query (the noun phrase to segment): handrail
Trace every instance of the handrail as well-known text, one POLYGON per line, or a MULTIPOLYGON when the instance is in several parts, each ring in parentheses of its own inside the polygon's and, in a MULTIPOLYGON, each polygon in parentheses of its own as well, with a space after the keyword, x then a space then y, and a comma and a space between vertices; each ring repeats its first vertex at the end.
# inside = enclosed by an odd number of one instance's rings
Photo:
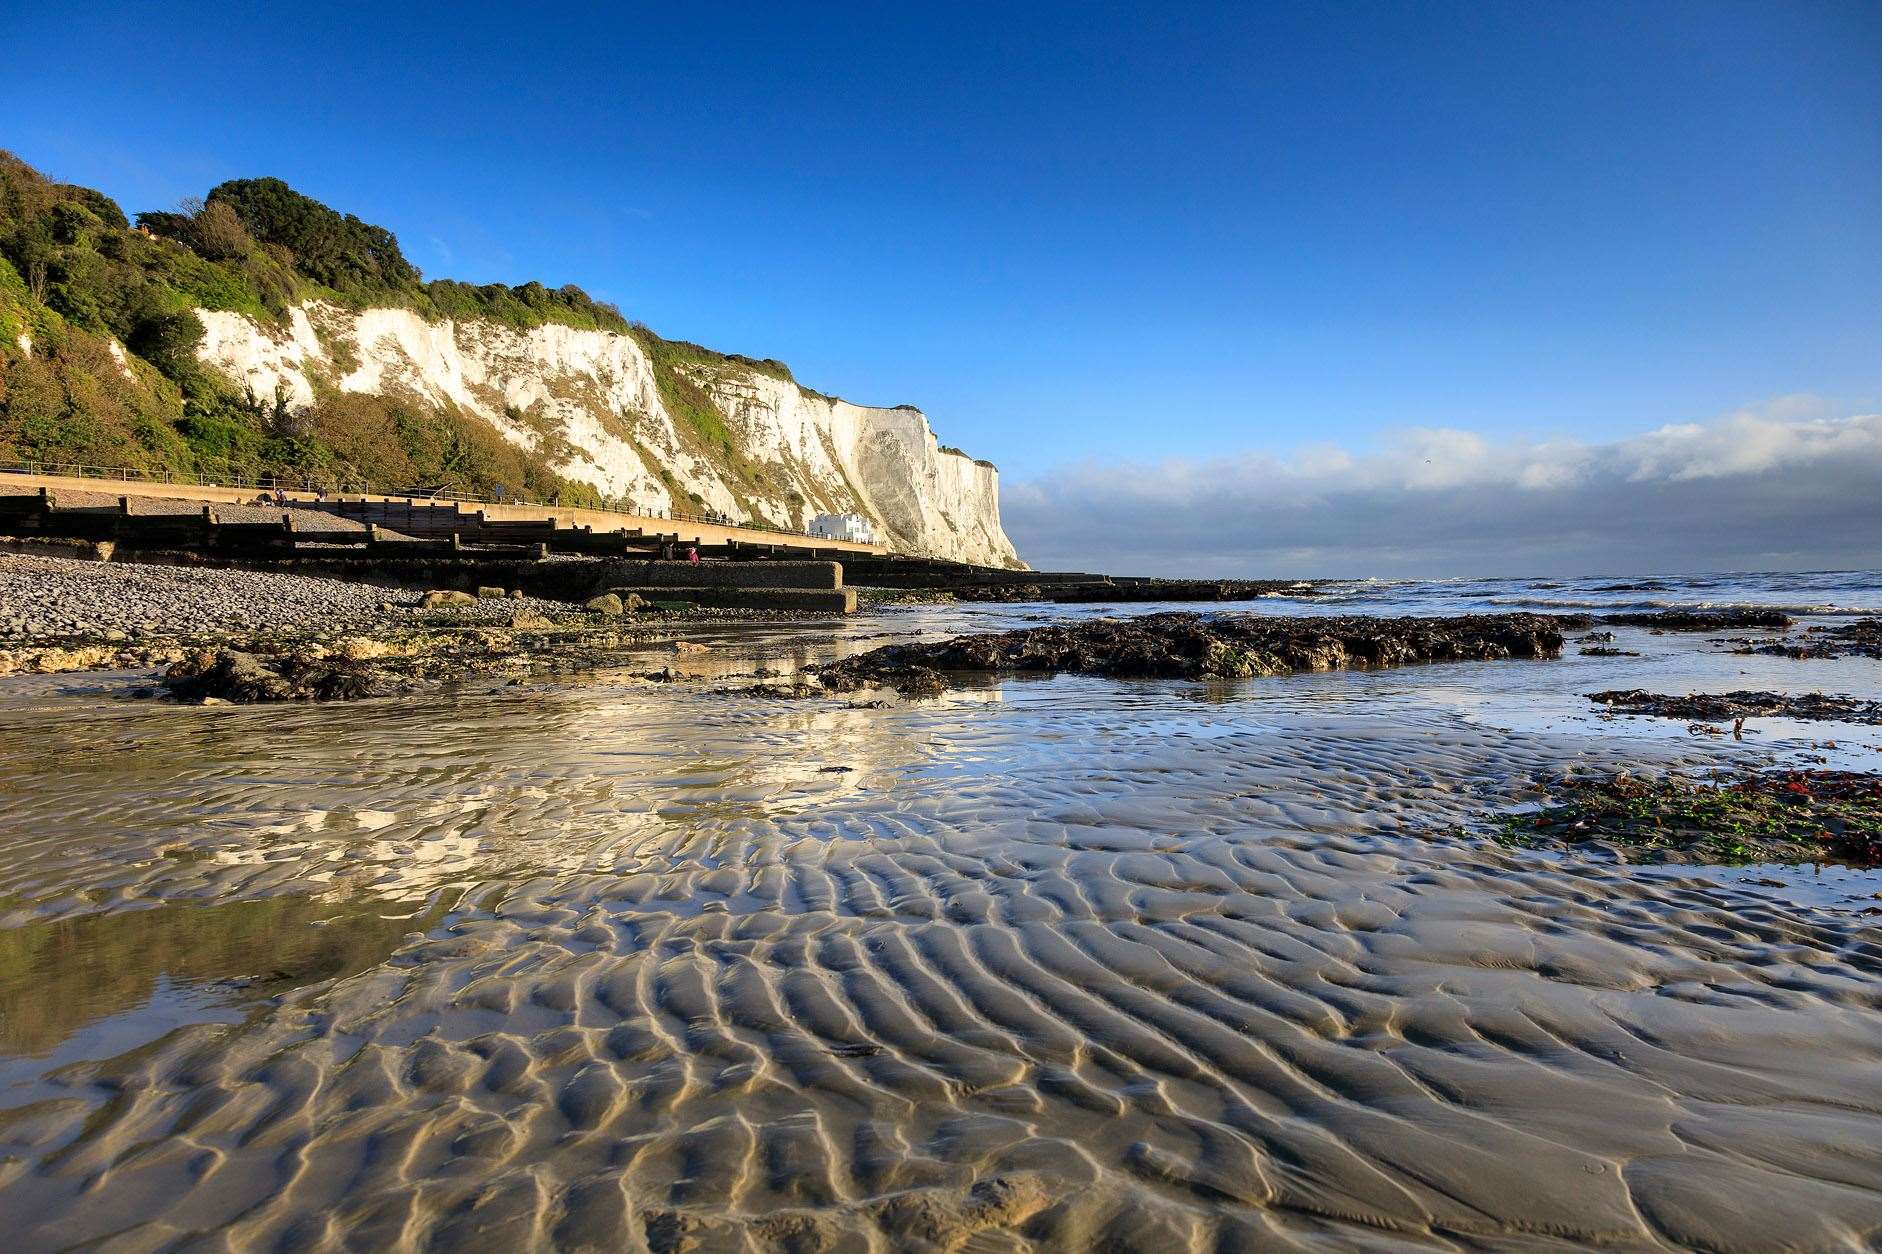
MULTIPOLYGON (((55 475, 62 477, 116 479, 180 486, 251 488, 258 490, 367 495, 478 505, 509 505, 536 508, 593 508, 560 501, 542 502, 516 498, 506 501, 455 495, 434 489, 385 490, 334 476, 302 477, 227 475, 212 479, 203 475, 174 471, 53 462, 0 463, 0 474, 55 475)), ((639 509, 631 500, 604 496, 599 510, 652 519, 664 519, 828 540, 832 537, 755 521, 737 522, 722 516, 665 508, 639 509)))

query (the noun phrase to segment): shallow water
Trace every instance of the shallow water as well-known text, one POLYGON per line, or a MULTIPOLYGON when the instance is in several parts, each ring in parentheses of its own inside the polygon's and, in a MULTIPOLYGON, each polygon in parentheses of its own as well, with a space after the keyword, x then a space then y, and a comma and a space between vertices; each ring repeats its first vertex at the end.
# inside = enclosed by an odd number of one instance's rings
POLYGON ((1743 572, 1561 578, 1488 578, 1432 580, 1350 580, 1328 585, 1322 596, 1301 602, 1350 613, 1457 613, 1499 609, 1557 613, 1643 611, 1670 608, 1706 608, 1748 605, 1782 609, 1794 614, 1882 614, 1882 571, 1822 571, 1818 572, 1743 572))
MULTIPOLYGON (((1567 1242, 1760 1248, 1861 1243, 1882 1230, 1882 961, 1869 871, 1627 867, 1610 859, 1508 851, 1478 838, 1474 815, 1535 797, 1537 781, 1573 765, 1876 762, 1882 729, 1754 720, 1746 742, 1693 736, 1677 722, 1604 716, 1579 695, 1600 688, 1784 688, 1882 696, 1878 664, 1736 657, 1694 637, 1621 631, 1641 657, 1465 664, 1233 683, 1007 680, 888 710, 732 696, 690 681, 656 686, 618 674, 329 707, 187 709, 128 700, 128 676, 0 680, 0 1204, 22 1249, 101 1239, 144 1250, 212 1234, 227 1247, 661 1248, 691 1234, 709 1247, 815 1248, 848 1244, 1164 1248, 1567 1242)), ((1104 611, 1016 606, 896 609, 837 624, 733 626, 698 634, 717 650, 674 668, 699 675, 790 665, 895 639, 1104 611)))

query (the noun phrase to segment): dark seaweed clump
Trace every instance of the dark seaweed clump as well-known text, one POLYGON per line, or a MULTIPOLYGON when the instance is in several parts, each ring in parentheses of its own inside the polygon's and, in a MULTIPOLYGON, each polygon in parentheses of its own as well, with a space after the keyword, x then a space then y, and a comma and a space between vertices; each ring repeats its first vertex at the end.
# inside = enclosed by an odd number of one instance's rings
POLYGON ((1605 623, 1653 628, 1666 631, 1707 631, 1757 628, 1770 629, 1784 629, 1792 626, 1793 620, 1782 611, 1755 607, 1729 607, 1709 610, 1673 609, 1648 612, 1628 612, 1603 615, 1601 621, 1605 623))
POLYGON ((1840 626, 1825 628, 1811 628, 1812 633, 1820 635, 1820 639, 1812 642, 1816 649, 1815 656, 1858 656, 1882 659, 1882 618, 1870 617, 1840 626))
POLYGON ((1574 776, 1559 783, 1553 803, 1535 812, 1502 817, 1500 837, 1508 843, 1524 845, 1606 842, 1639 852, 1647 861, 1736 863, 1757 862, 1837 862, 1865 866, 1882 865, 1882 776, 1866 772, 1798 770, 1773 773, 1749 773, 1727 781, 1694 779, 1679 775, 1650 778, 1621 774, 1603 778, 1574 776))
POLYGON ((1882 658, 1882 618, 1871 617, 1834 627, 1813 626, 1802 637, 1742 638, 1733 640, 1735 654, 1781 656, 1799 660, 1823 658, 1857 657, 1882 658))
POLYGON ((1882 724, 1882 703, 1817 693, 1794 695, 1760 691, 1735 691, 1721 694, 1701 693, 1674 696, 1637 689, 1605 691, 1589 694, 1590 700, 1624 713, 1703 722, 1722 722, 1757 717, 1781 717, 1800 720, 1882 724))

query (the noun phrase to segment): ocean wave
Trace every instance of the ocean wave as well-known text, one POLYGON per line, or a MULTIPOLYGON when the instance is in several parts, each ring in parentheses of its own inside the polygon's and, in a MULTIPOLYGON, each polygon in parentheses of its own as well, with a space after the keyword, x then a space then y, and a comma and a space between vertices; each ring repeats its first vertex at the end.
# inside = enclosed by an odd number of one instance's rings
POLYGON ((1738 600, 1734 601, 1697 600, 1693 601, 1659 598, 1630 600, 1559 598, 1524 595, 1485 598, 1487 604, 1512 607, 1537 607, 1551 609, 1582 609, 1616 611, 1673 609, 1696 610, 1729 610, 1744 609, 1776 611, 1796 616, 1845 615, 1882 615, 1882 608, 1837 605, 1832 603, 1780 603, 1738 600))

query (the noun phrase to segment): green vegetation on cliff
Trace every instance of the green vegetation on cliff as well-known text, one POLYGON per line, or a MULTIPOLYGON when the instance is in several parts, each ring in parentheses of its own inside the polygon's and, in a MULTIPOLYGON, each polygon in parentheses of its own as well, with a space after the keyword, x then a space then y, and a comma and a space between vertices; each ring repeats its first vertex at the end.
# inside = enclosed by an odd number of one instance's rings
POLYGON ((208 293, 196 303, 210 309, 231 309, 264 319, 283 315, 291 304, 314 296, 356 309, 371 306, 410 308, 429 318, 484 319, 526 329, 552 322, 586 328, 627 332, 628 323, 613 306, 592 299, 576 285, 553 290, 534 282, 515 287, 496 284, 478 286, 451 280, 424 281, 388 230, 337 211, 295 191, 278 178, 234 180, 216 186, 200 206, 188 205, 184 212, 143 212, 136 218, 140 229, 176 242, 224 272, 224 277, 246 290, 208 293))
MULTIPOLYGON (((0 152, 0 461, 78 462, 224 478, 276 476, 335 484, 360 482, 596 502, 594 489, 563 479, 473 414, 385 397, 323 390, 312 409, 293 414, 277 398, 247 396, 196 360, 204 331, 195 308, 238 312, 265 323, 281 323, 295 304, 315 298, 350 307, 407 307, 428 318, 483 319, 525 329, 551 323, 626 333, 631 329, 618 311, 577 288, 424 281, 389 231, 311 200, 277 179, 234 180, 173 212, 141 213, 134 227, 117 203, 95 190, 52 182, 11 154, 0 152)), ((675 372, 662 369, 663 390, 675 372)))

